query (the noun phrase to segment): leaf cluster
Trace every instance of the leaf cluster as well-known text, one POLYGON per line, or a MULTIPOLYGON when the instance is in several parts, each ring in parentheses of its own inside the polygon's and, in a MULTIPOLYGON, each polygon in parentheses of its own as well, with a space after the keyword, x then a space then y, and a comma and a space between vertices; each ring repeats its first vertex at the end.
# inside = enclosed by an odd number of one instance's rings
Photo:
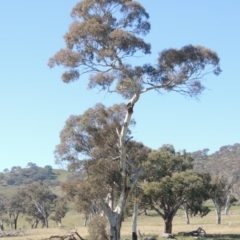
POLYGON ((100 80, 98 73, 100 68, 105 69, 106 74, 102 74, 103 80, 99 82, 103 87, 107 87, 107 83, 112 81, 114 73, 110 74, 107 73, 108 69, 114 65, 116 69, 121 67, 122 63, 121 58, 125 58, 131 56, 139 50, 145 53, 150 53, 150 45, 145 43, 138 35, 142 34, 144 35, 148 33, 150 29, 150 25, 147 19, 149 17, 145 10, 139 3, 126 0, 103 1, 95 0, 82 0, 73 9, 71 15, 75 19, 65 36, 64 36, 67 48, 59 51, 49 62, 49 66, 59 65, 63 65, 71 69, 65 72, 62 77, 64 82, 68 82, 76 80, 82 73, 91 72, 89 71, 97 72, 96 79, 100 80), (77 67, 83 71, 81 73, 77 68, 77 67))
POLYGON ((193 167, 192 163, 193 159, 190 155, 183 151, 183 153, 177 152, 175 152, 174 146, 170 145, 164 145, 158 150, 154 150, 149 153, 146 161, 143 163, 144 171, 141 178, 149 182, 156 181, 160 181, 163 177, 168 176, 172 177, 171 176, 176 173, 184 171, 188 169, 192 169, 193 167))
MULTIPOLYGON (((101 104, 97 104, 95 107, 91 108, 86 111, 81 115, 75 116, 70 116, 60 134, 60 144, 56 146, 55 155, 56 162, 59 163, 63 161, 66 161, 71 164, 70 168, 75 169, 73 168, 80 169, 85 160, 90 159, 102 159, 106 158, 110 156, 115 157, 118 153, 118 136, 116 132, 117 129, 121 129, 121 126, 123 123, 124 114, 126 109, 126 106, 122 104, 113 106, 108 108, 101 104)), ((131 122, 134 124, 134 121, 131 122)))
POLYGON ((139 52, 146 54, 150 54, 151 50, 150 44, 146 43, 142 37, 150 31, 150 24, 148 21, 148 14, 140 3, 129 0, 82 0, 73 8, 71 16, 75 19, 64 37, 66 44, 66 48, 59 51, 50 59, 48 65, 53 68, 56 65, 61 65, 68 69, 63 74, 61 79, 65 82, 69 82, 78 80, 82 74, 89 73, 89 81, 88 86, 90 89, 95 87, 112 92, 116 92, 125 98, 130 99, 136 94, 143 93, 150 90, 156 90, 160 92, 167 91, 174 91, 192 97, 196 97, 201 94, 205 87, 200 80, 208 73, 212 72, 216 75, 220 74, 221 70, 219 64, 220 59, 215 52, 207 48, 200 46, 187 45, 179 49, 172 48, 161 51, 155 64, 146 63, 141 66, 130 64, 127 58, 135 56, 139 52))
POLYGON ((142 202, 141 205, 145 208, 154 210, 165 219, 168 216, 174 217, 177 210, 181 205, 186 204, 190 206, 195 202, 199 202, 200 206, 204 200, 209 199, 209 192, 211 177, 207 174, 199 174, 192 171, 193 166, 192 163, 193 159, 190 154, 186 153, 186 151, 180 152, 176 152, 172 145, 163 145, 159 150, 150 152, 147 160, 144 164, 144 172, 142 176, 143 183, 140 184, 141 188, 139 196, 142 202))

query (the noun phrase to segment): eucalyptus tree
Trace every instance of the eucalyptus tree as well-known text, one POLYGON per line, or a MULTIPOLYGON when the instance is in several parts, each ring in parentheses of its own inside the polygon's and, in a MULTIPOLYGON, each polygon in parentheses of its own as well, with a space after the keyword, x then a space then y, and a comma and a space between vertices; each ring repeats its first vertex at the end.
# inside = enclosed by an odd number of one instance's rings
POLYGON ((229 196, 230 196, 230 190, 229 186, 228 181, 225 177, 221 176, 215 176, 212 181, 211 196, 212 202, 213 200, 216 216, 216 222, 217 224, 221 224, 221 214, 222 210, 225 206, 229 196))
MULTIPOLYGON (((117 142, 118 136, 116 133, 116 129, 121 127, 125 109, 123 104, 117 105, 107 108, 101 104, 97 104, 96 106, 85 111, 82 115, 74 116, 70 116, 61 132, 60 136, 61 142, 56 146, 55 153, 56 161, 69 161, 69 167, 72 171, 75 169, 83 173, 81 178, 70 180, 62 184, 62 188, 68 200, 73 201, 77 210, 82 213, 88 216, 98 214, 101 212, 99 205, 99 192, 112 210, 115 205, 115 200, 120 196, 122 189, 121 175, 119 169, 119 160, 116 156, 119 147, 117 142)), ((133 162, 127 166, 127 171, 130 178, 133 175, 136 167, 140 166, 143 161, 145 160, 150 149, 146 147, 141 143, 131 140, 130 133, 128 129, 128 146, 127 144, 128 158, 133 162)), ((133 119, 130 125, 134 125, 133 119)))
POLYGON ((6 212, 6 208, 7 202, 8 201, 6 196, 2 194, 0 194, 0 233, 4 228, 3 222, 3 217, 6 212))
POLYGON ((21 212, 23 214, 25 213, 25 209, 23 205, 23 202, 24 200, 19 192, 17 192, 12 195, 12 196, 8 198, 8 200, 6 204, 6 210, 8 217, 9 221, 9 225, 10 229, 15 228, 13 229, 17 230, 17 226, 18 218, 21 212))
POLYGON ((140 195, 142 203, 141 204, 149 209, 154 210, 164 221, 164 233, 172 233, 172 221, 178 210, 182 205, 192 207, 192 204, 197 202, 202 203, 209 198, 208 189, 210 185, 210 176, 206 174, 199 174, 192 171, 192 163, 193 159, 190 154, 186 153, 185 151, 176 153, 172 145, 164 145, 163 147, 150 153, 146 162, 144 162, 144 171, 141 177, 143 181, 141 185, 143 191, 142 195, 140 195))
POLYGON ((50 219, 54 221, 55 221, 56 225, 57 223, 59 227, 62 227, 62 218, 64 218, 68 210, 67 203, 66 199, 63 198, 58 196, 53 202, 53 211, 51 215, 50 214, 50 219))
POLYGON ((36 182, 26 186, 25 188, 19 191, 19 196, 20 194, 23 200, 23 202, 22 203, 25 209, 26 214, 31 217, 30 221, 33 220, 32 224, 32 228, 36 228, 40 220, 42 223, 42 227, 44 227, 48 228, 48 219, 50 215, 54 209, 54 202, 57 197, 51 190, 48 185, 45 184, 41 182, 36 182))
POLYGON ((73 9, 71 15, 73 18, 73 22, 64 36, 66 47, 55 54, 49 61, 49 66, 61 65, 67 69, 62 76, 62 80, 67 83, 78 80, 84 74, 88 74, 89 78, 88 88, 93 88, 97 87, 103 90, 120 94, 123 98, 127 99, 126 111, 122 126, 117 131, 118 141, 118 152, 114 158, 118 158, 119 164, 119 172, 121 176, 122 188, 118 203, 115 209, 111 209, 103 200, 103 196, 99 196, 102 208, 107 216, 110 224, 111 239, 120 239, 120 231, 123 213, 129 195, 142 171, 141 168, 136 168, 131 177, 127 172, 128 165, 132 165, 127 153, 127 135, 133 112, 134 106, 139 100, 143 93, 153 90, 160 92, 165 92, 174 91, 191 97, 195 97, 201 94, 204 88, 200 80, 208 73, 212 72, 217 75, 220 73, 219 58, 215 52, 202 46, 197 46, 187 45, 180 49, 167 49, 160 52, 158 59, 155 65, 148 62, 142 65, 131 64, 129 59, 139 54, 151 54, 151 45, 145 42, 143 38, 150 30, 149 15, 141 4, 137 2, 129 0, 81 0, 73 9))

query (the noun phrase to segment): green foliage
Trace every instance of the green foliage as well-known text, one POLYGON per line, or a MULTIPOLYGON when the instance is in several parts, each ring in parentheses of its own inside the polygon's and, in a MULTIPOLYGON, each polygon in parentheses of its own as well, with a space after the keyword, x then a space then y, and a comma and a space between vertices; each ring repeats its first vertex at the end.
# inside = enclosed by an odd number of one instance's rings
POLYGON ((153 151, 149 153, 147 161, 144 164, 144 173, 142 177, 143 180, 142 187, 143 194, 141 195, 142 205, 146 208, 154 210, 165 220, 165 232, 171 233, 172 229, 172 220, 180 206, 187 203, 190 207, 193 202, 197 202, 201 205, 203 201, 209 199, 209 189, 211 177, 207 174, 199 174, 192 171, 192 163, 193 159, 189 154, 184 151, 181 153, 174 150, 173 146, 169 145, 165 145, 157 151, 153 151))
MULTIPOLYGON (((118 140, 116 132, 116 128, 120 129, 123 122, 124 115, 125 111, 125 105, 122 104, 113 106, 108 108, 101 104, 97 104, 97 105, 89 109, 82 114, 77 116, 70 116, 60 134, 61 143, 56 146, 55 153, 55 157, 57 164, 65 161, 69 164, 68 167, 71 171, 82 169, 84 163, 86 159, 96 159, 109 157, 109 155, 115 156, 118 150, 116 142, 118 140)), ((134 124, 133 120, 130 124, 134 124)))
POLYGON ((18 194, 22 197, 22 205, 24 206, 26 215, 30 216, 29 220, 32 221, 32 227, 37 227, 38 222, 41 221, 43 227, 48 227, 48 219, 50 215, 53 210, 53 206, 54 202, 57 197, 51 190, 47 185, 41 182, 36 182, 26 186, 25 188, 19 190, 18 194))
POLYGON ((107 219, 104 217, 102 217, 98 215, 91 220, 90 221, 88 225, 88 228, 90 240, 108 240, 109 238, 107 232, 107 219))
POLYGON ((50 219, 54 221, 60 226, 62 226, 61 220, 63 219, 61 218, 64 218, 68 210, 67 203, 66 199, 65 199, 61 197, 57 197, 53 202, 53 211, 50 217, 50 219))
POLYGON ((157 203, 162 210, 166 204, 170 208, 174 209, 177 205, 182 204, 188 201, 195 199, 201 198, 203 193, 206 191, 203 183, 202 178, 195 173, 188 169, 187 171, 176 173, 171 177, 169 176, 164 177, 158 181, 152 182, 148 182, 144 183, 143 188, 145 195, 151 196, 152 202, 157 203))
POLYGON ((144 169, 144 171, 141 177, 143 179, 148 182, 157 181, 161 179, 166 176, 170 176, 170 177, 175 173, 184 171, 188 169, 192 169, 193 167, 192 163, 193 159, 191 156, 184 151, 182 154, 179 152, 175 152, 175 151, 172 145, 163 145, 160 149, 156 151, 152 151, 148 154, 147 161, 144 161, 143 165, 144 169))
POLYGON ((227 179, 224 177, 216 177, 212 180, 211 197, 212 201, 213 199, 214 204, 215 204, 220 207, 223 207, 225 205, 229 191, 228 187, 229 187, 227 179))

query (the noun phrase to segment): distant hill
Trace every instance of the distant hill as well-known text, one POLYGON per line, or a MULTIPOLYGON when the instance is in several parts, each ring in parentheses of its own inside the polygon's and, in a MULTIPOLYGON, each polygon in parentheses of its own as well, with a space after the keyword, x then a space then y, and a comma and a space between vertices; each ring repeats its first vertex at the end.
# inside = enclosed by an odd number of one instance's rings
MULTIPOLYGON (((62 182, 79 177, 84 177, 84 174, 77 172, 73 173, 66 170, 60 169, 54 169, 49 165, 42 167, 37 166, 35 163, 29 163, 26 168, 22 168, 18 166, 13 166, 11 170, 5 169, 5 171, 0 174, 0 192, 9 192, 13 191, 19 187, 24 186, 30 183, 38 181, 42 181, 46 183, 52 187, 59 187, 62 182)), ((209 149, 205 149, 196 151, 191 153, 193 158, 194 170, 198 172, 209 172, 213 176, 222 175, 234 182, 238 182, 240 186, 240 143, 234 143, 236 144, 223 146, 217 151, 215 153, 209 154, 209 149)))
POLYGON ((24 187, 29 184, 35 182, 40 181, 45 183, 52 188, 53 192, 54 192, 58 195, 62 195, 60 187, 61 183, 65 182, 66 180, 70 180, 79 177, 83 177, 83 173, 79 172, 70 172, 66 170, 62 169, 54 169, 48 165, 44 167, 40 167, 33 163, 29 163, 27 167, 23 168, 16 166, 12 167, 11 169, 4 172, 0 172, 0 194, 2 193, 5 195, 10 196, 20 188, 24 187))
POLYGON ((232 145, 221 146, 219 150, 212 154, 208 154, 208 149, 200 150, 192 153, 194 160, 194 170, 198 172, 206 172, 210 173, 213 178, 216 176, 222 176, 226 178, 228 182, 229 186, 231 185, 237 195, 240 196, 240 143, 236 143, 232 145))

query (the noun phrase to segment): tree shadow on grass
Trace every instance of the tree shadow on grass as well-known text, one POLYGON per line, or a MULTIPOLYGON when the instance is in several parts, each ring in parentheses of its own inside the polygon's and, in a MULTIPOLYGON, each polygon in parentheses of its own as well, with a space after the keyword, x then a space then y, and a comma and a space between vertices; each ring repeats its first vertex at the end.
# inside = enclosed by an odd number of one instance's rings
POLYGON ((216 240, 214 239, 223 240, 238 240, 236 239, 240 240, 240 234, 206 234, 208 235, 204 238, 211 240, 216 240))

